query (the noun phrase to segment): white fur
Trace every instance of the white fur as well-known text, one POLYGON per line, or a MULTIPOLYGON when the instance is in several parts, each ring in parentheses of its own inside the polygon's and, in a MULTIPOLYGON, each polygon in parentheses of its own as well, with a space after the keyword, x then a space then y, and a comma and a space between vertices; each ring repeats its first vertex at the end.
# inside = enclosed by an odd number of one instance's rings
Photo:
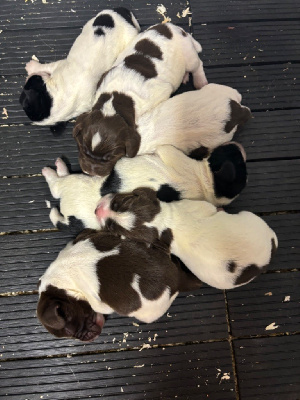
POLYGON ((99 132, 96 132, 93 137, 92 140, 92 144, 91 142, 92 147, 92 151, 94 151, 94 149, 101 143, 101 139, 102 140, 99 132))
POLYGON ((165 26, 171 30, 173 38, 169 39, 152 29, 140 33, 130 45, 120 54, 111 70, 105 77, 96 94, 96 98, 99 98, 102 93, 107 92, 119 91, 128 95, 133 99, 135 107, 135 117, 138 118, 144 113, 153 108, 161 102, 169 98, 171 94, 179 87, 187 71, 193 74, 195 87, 199 88, 207 84, 202 62, 199 58, 197 53, 202 50, 200 44, 193 39, 191 35, 182 36, 182 29, 168 22, 165 26), (154 64, 157 72, 157 76, 150 79, 146 79, 134 70, 126 67, 123 60, 128 56, 136 52, 135 47, 136 43, 143 39, 149 39, 160 48, 162 55, 162 60, 152 57, 151 60, 154 64))
POLYGON ((158 299, 153 300, 149 300, 144 297, 140 290, 139 283, 139 279, 140 279, 139 275, 135 274, 133 281, 131 285, 132 287, 139 295, 142 306, 136 311, 135 311, 128 315, 134 317, 137 319, 146 323, 150 323, 156 320, 166 312, 179 293, 177 292, 170 296, 170 288, 167 287, 158 299))
POLYGON ((177 202, 167 203, 161 203, 161 211, 151 222, 144 225, 157 228, 160 233, 167 228, 172 229, 173 239, 171 246, 171 252, 180 258, 185 265, 202 281, 214 287, 221 289, 230 289, 241 285, 235 285, 234 281, 241 273, 245 267, 254 264, 261 268, 269 264, 271 255, 272 247, 271 239, 274 239, 277 248, 278 241, 275 233, 262 219, 252 213, 245 211, 232 215, 223 211, 219 211, 211 204, 201 201, 182 200, 177 202), (238 266, 234 273, 230 272, 227 267, 230 261, 234 261, 238 266))
POLYGON ((161 145, 166 144, 171 144, 186 153, 201 146, 205 146, 209 149, 213 149, 226 142, 231 141, 237 128, 233 128, 228 134, 225 130, 225 126, 231 115, 230 100, 241 103, 241 96, 237 90, 227 86, 215 84, 208 84, 200 90, 187 92, 176 96, 161 103, 157 107, 141 116, 137 123, 138 127, 138 131, 141 137, 141 142, 138 154, 143 154, 153 152, 161 145))
MULTIPOLYGON (((138 156, 132 159, 124 158, 117 162, 115 169, 121 180, 121 185, 120 192, 129 192, 139 187, 148 187, 158 190, 162 184, 169 184, 181 193, 182 198, 205 200, 217 206, 228 204, 231 200, 224 198, 216 198, 214 191, 213 177, 207 160, 197 161, 189 158, 175 147, 168 145, 158 147, 158 154, 138 156)), ((89 176, 82 174, 71 174, 59 177, 53 169, 46 167, 41 170, 49 186, 52 196, 60 201, 61 222, 68 224, 68 216, 74 216, 81 220, 86 228, 99 229, 99 223, 95 215, 95 211, 97 204, 101 197, 100 190, 107 177, 89 176)), ((58 158, 57 163, 63 165, 59 168, 67 168, 62 160, 58 158)), ((52 215, 51 220, 59 220, 57 212, 52 215)))
POLYGON ((41 282, 39 289, 39 293, 45 291, 48 285, 52 285, 60 289, 66 290, 68 294, 79 300, 85 300, 89 302, 94 311, 104 314, 110 313, 114 311, 106 303, 102 302, 99 296, 100 286, 98 279, 96 270, 97 266, 97 262, 106 257, 119 254, 118 248, 102 253, 98 251, 89 240, 80 241, 74 245, 70 242, 59 254, 57 258, 48 268, 40 280, 41 282))
POLYGON ((61 121, 66 121, 77 116, 82 113, 91 109, 95 98, 96 86, 104 72, 110 69, 118 56, 134 38, 140 30, 138 23, 132 14, 132 19, 136 27, 135 28, 117 13, 112 10, 103 10, 85 24, 80 35, 76 39, 66 59, 47 64, 41 64, 35 61, 31 61, 27 64, 26 68, 29 75, 42 73, 49 93, 53 100, 53 105, 49 117, 39 122, 33 122, 37 125, 51 125, 61 121), (113 29, 102 27, 105 34, 100 36, 94 34, 93 22, 100 14, 108 14, 113 18, 115 25, 113 29))

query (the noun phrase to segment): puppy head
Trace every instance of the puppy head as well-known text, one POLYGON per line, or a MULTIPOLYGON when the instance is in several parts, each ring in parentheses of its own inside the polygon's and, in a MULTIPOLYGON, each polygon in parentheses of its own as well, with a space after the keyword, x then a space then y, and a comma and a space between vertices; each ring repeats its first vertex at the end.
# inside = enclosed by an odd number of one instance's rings
POLYGON ((52 104, 52 99, 47 89, 45 81, 41 75, 32 75, 27 81, 21 94, 19 100, 27 116, 33 121, 39 122, 49 117, 50 115, 52 104))
POLYGON ((135 128, 130 125, 123 116, 118 113, 111 115, 104 115, 102 111, 98 110, 93 110, 92 112, 84 114, 77 119, 75 127, 73 131, 73 135, 77 143, 79 151, 79 159, 82 170, 91 175, 95 175, 104 176, 109 174, 118 160, 124 156, 133 157, 137 154, 140 143, 140 137, 135 128))
POLYGON ((233 142, 229 142, 214 149, 208 159, 209 165, 214 178, 214 188, 216 197, 225 197, 232 200, 235 197, 243 190, 246 185, 247 180, 246 157, 245 151, 240 144, 233 142))
POLYGON ((78 339, 82 341, 92 341, 100 335, 105 321, 103 315, 94 311, 86 300, 78 300, 67 294, 65 290, 49 285, 48 285, 45 291, 41 292, 37 307, 37 316, 40 321, 50 333, 58 337, 62 337, 78 339))
POLYGON ((138 188, 129 193, 118 193, 113 195, 111 194, 104 196, 99 202, 95 211, 96 216, 101 226, 108 228, 119 226, 129 231, 142 225, 143 223, 152 221, 155 216, 160 212, 160 203, 156 196, 156 192, 149 188, 138 188))

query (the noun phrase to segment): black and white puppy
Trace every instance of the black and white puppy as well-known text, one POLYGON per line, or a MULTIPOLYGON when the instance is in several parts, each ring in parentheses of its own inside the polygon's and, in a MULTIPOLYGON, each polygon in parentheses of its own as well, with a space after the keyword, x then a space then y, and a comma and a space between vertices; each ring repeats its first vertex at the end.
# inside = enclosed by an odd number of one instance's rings
POLYGON ((42 64, 33 60, 26 64, 28 76, 26 83, 20 97, 20 102, 27 116, 37 125, 53 125, 63 121, 67 121, 91 109, 94 103, 97 84, 104 73, 109 70, 119 55, 140 31, 139 25, 133 14, 127 9, 121 7, 110 10, 103 10, 85 24, 80 35, 76 39, 66 59, 46 64, 42 64))
POLYGON ((105 322, 105 315, 115 312, 121 315, 134 317, 141 321, 149 323, 161 317, 168 309, 180 291, 187 291, 200 287, 201 283, 194 275, 181 269, 178 262, 172 261, 169 251, 169 243, 164 242, 164 236, 167 241, 168 233, 164 233, 162 240, 157 242, 154 246, 148 246, 144 243, 128 240, 112 234, 88 229, 83 231, 74 241, 69 243, 59 254, 57 258, 48 268, 40 279, 39 286, 39 299, 37 307, 37 315, 39 319, 49 332, 58 337, 66 337, 78 339, 84 341, 92 341, 100 334, 105 322))
POLYGON ((208 158, 203 159, 194 151, 193 156, 199 160, 190 158, 174 147, 169 145, 158 147, 158 154, 138 156, 132 159, 124 158, 118 161, 112 173, 106 177, 90 176, 83 174, 70 174, 65 164, 60 158, 56 162, 57 171, 47 167, 43 168, 42 172, 48 184, 53 197, 60 200, 60 213, 55 207, 50 211, 50 219, 57 228, 70 230, 74 233, 78 233, 84 228, 99 229, 99 224, 94 212, 99 199, 108 193, 127 192, 142 186, 146 186, 155 190, 159 199, 168 202, 185 198, 205 200, 219 206, 228 204, 239 194, 246 184, 247 176, 244 152, 239 145, 233 142, 220 146, 212 151, 208 158))
MULTIPOLYGON (((159 145, 171 144, 187 154, 193 150, 202 146, 213 149, 222 144, 231 141, 236 130, 244 125, 251 116, 249 108, 240 105, 242 97, 237 90, 227 86, 215 84, 208 84, 200 90, 192 91, 178 95, 159 104, 152 110, 142 115, 137 121, 137 132, 140 137, 136 155, 153 153, 159 145)), ((106 157, 95 160, 95 164, 102 164, 104 170, 109 173, 119 159, 126 155, 126 146, 123 135, 113 136, 115 143, 115 150, 111 157, 106 157)), ((102 131, 93 135, 90 139, 90 143, 95 152, 101 144, 105 134, 109 135, 109 131, 102 131)), ((88 128, 82 136, 82 141, 87 141, 90 132, 88 128)))
POLYGON ((275 233, 263 220, 251 212, 243 211, 234 215, 228 214, 224 211, 217 211, 216 207, 206 201, 184 200, 167 204, 158 201, 154 190, 147 188, 139 188, 130 193, 109 194, 101 199, 95 211, 102 228, 124 235, 128 238, 143 240, 147 243, 152 243, 164 232, 168 230, 171 237, 171 252, 178 257, 186 266, 192 272, 202 281, 214 287, 221 289, 231 289, 245 284, 253 280, 256 276, 265 271, 278 245, 278 241, 275 233))
POLYGON ((73 134, 78 145, 80 165, 83 171, 89 174, 102 176, 108 174, 118 159, 123 156, 133 157, 137 154, 140 144, 140 137, 136 124, 140 117, 146 112, 155 108, 158 104, 167 99, 182 83, 187 81, 190 71, 193 75, 194 85, 198 89, 207 84, 202 62, 197 55, 202 49, 199 43, 193 39, 191 35, 180 28, 170 23, 153 25, 144 32, 140 33, 128 48, 119 56, 111 70, 105 74, 96 94, 98 99, 91 112, 83 114, 77 119, 73 134))

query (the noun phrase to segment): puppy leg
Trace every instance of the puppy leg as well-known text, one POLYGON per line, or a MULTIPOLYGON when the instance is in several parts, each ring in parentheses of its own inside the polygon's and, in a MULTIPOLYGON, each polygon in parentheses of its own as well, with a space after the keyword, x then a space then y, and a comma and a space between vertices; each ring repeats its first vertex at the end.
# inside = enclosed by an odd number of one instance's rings
POLYGON ((59 177, 63 177, 69 175, 69 171, 66 165, 62 159, 58 157, 55 163, 57 170, 57 174, 59 177))
POLYGON ((47 183, 48 183, 51 193, 54 198, 59 199, 60 197, 59 177, 58 177, 57 173, 53 169, 48 167, 44 167, 42 170, 42 174, 45 178, 47 183))
MULTIPOLYGON (((202 51, 201 45, 193 39, 191 35, 187 35, 183 40, 182 44, 183 48, 183 53, 185 57, 186 63, 186 71, 193 73, 193 80, 195 88, 199 89, 204 86, 208 83, 205 74, 203 67, 203 64, 198 55, 198 52, 202 51)), ((186 74, 184 78, 186 78, 186 74)))
POLYGON ((49 217, 53 225, 58 228, 60 229, 62 228, 58 225, 66 225, 64 226, 68 227, 68 220, 60 213, 56 207, 53 207, 50 212, 49 217))
POLYGON ((25 68, 29 76, 30 75, 40 72, 46 72, 46 73, 51 75, 57 67, 61 62, 63 60, 60 60, 56 62, 44 64, 40 64, 38 61, 32 60, 26 64, 25 68))

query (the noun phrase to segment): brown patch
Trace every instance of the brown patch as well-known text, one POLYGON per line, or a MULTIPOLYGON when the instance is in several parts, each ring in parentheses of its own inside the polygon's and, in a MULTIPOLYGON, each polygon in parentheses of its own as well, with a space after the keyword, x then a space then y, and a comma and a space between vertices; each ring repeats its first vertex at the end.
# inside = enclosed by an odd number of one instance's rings
POLYGON ((159 59, 162 60, 162 52, 160 48, 154 43, 151 40, 147 39, 143 39, 139 41, 138 41, 135 46, 135 50, 140 53, 146 56, 159 59))
POLYGON ((103 81, 110 71, 111 71, 116 67, 114 67, 104 73, 101 77, 97 84, 97 87, 96 88, 98 89, 102 83, 103 81))
POLYGON ((112 95, 112 93, 109 93, 105 92, 101 94, 98 99, 94 106, 93 105, 92 111, 99 110, 101 111, 105 103, 109 101, 111 99, 112 95))
POLYGON ((50 333, 58 337, 67 337, 81 340, 82 341, 89 341, 93 340, 101 333, 102 327, 96 323, 97 315, 86 300, 78 300, 66 293, 66 290, 60 289, 51 285, 48 285, 46 291, 42 292, 37 305, 37 317, 50 333))
POLYGON ((262 271, 257 265, 253 264, 251 264, 243 269, 243 270, 239 277, 237 277, 234 283, 235 285, 239 285, 244 284, 248 282, 253 279, 261 273, 262 271))
POLYGON ((237 268, 237 264, 233 261, 229 262, 227 266, 227 270, 232 273, 236 273, 235 272, 237 268))
POLYGON ((124 59, 124 63, 127 68, 135 71, 141 75, 146 79, 150 79, 155 77, 157 76, 157 72, 154 63, 149 58, 144 56, 141 54, 133 54, 128 56, 124 59))
POLYGON ((177 267, 180 275, 179 286, 179 290, 180 292, 184 292, 188 291, 195 290, 202 286, 202 282, 194 275, 178 257, 172 254, 171 255, 171 259, 173 262, 177 267))
POLYGON ((181 28, 181 32, 182 36, 186 37, 187 36, 187 32, 182 29, 181 28))
POLYGON ((166 24, 158 24, 149 28, 149 30, 154 30, 160 34, 161 35, 167 38, 167 39, 171 39, 173 35, 172 32, 166 24))
POLYGON ((202 161, 203 159, 208 157, 209 153, 209 149, 207 147, 203 146, 202 146, 198 148, 193 150, 188 156, 190 158, 194 159, 198 161, 202 161))
POLYGON ((273 237, 271 240, 271 254, 270 261, 272 260, 274 256, 277 251, 277 247, 275 241, 275 240, 273 237))
POLYGON ((246 107, 242 106, 237 102, 233 100, 230 100, 230 105, 231 111, 230 118, 226 123, 225 128, 224 128, 226 133, 230 133, 235 126, 241 127, 242 126, 251 118, 251 111, 246 107))
POLYGON ((160 238, 161 241, 166 244, 166 245, 169 249, 173 240, 173 234, 171 229, 169 228, 168 228, 163 231, 162 232, 160 238))

